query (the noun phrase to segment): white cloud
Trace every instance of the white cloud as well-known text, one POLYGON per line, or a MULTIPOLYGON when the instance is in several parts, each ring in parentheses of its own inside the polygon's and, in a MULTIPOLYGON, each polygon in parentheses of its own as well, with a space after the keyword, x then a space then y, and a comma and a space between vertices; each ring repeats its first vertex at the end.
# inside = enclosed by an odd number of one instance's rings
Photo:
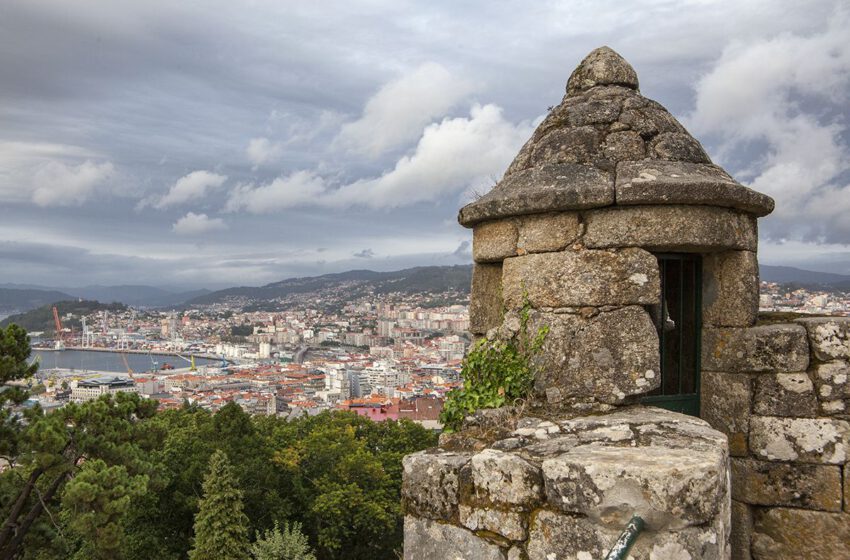
POLYGON ((106 186, 116 173, 112 162, 95 160, 101 159, 98 154, 77 146, 51 143, 0 142, 0 195, 5 202, 32 202, 40 206, 65 206, 80 205, 87 200, 98 190, 106 186))
POLYGON ((268 138, 260 137, 251 139, 246 150, 246 153, 250 161, 256 166, 262 165, 273 161, 279 158, 283 152, 283 145, 271 142, 268 138))
POLYGON ((452 75, 444 66, 434 63, 425 63, 408 74, 386 84, 373 96, 369 99, 360 118, 343 126, 335 141, 335 145, 352 152, 374 158, 389 150, 404 146, 418 138, 424 126, 442 116, 472 91, 472 84, 466 80, 452 75))
POLYGON ((261 214, 299 206, 319 206, 333 208, 360 206, 375 208, 390 208, 437 200, 445 196, 453 196, 472 186, 484 187, 491 186, 500 177, 519 149, 533 131, 533 125, 529 121, 516 125, 504 119, 501 108, 491 105, 473 105, 469 117, 449 118, 426 127, 413 153, 398 160, 394 167, 379 177, 355 181, 334 189, 320 176, 310 171, 300 171, 261 186, 241 185, 232 192, 226 207, 227 211, 245 210, 252 213, 261 214))
POLYGON ((719 137, 721 162, 743 168, 738 174, 750 187, 775 197, 777 206, 773 216, 764 222, 766 237, 850 242, 850 183, 850 151, 842 136, 845 132, 844 123, 849 116, 845 93, 850 82, 850 43, 845 39, 850 20, 846 11, 837 11, 826 30, 808 35, 782 34, 767 40, 735 43, 726 49, 714 67, 697 85, 696 109, 689 119, 694 132, 719 137))
POLYGON ((515 125, 505 119, 499 107, 489 104, 472 106, 469 117, 449 118, 426 127, 413 154, 400 159, 391 170, 376 178, 357 181, 327 194, 322 202, 330 206, 345 206, 360 205, 375 208, 395 207, 433 200, 460 192, 474 184, 491 186, 502 174, 533 130, 532 123, 526 122, 515 125))
POLYGON ((177 205, 203 197, 209 191, 221 187, 227 179, 226 176, 204 170, 200 170, 189 173, 176 181, 167 194, 162 197, 154 206, 157 208, 163 208, 177 205))
POLYGON ((114 167, 111 162, 97 163, 87 160, 79 165, 69 165, 59 162, 51 162, 38 169, 33 178, 33 183, 32 201, 39 206, 59 206, 80 205, 85 201, 114 174, 114 167))
POLYGON ((173 225, 172 230, 179 235, 197 235, 214 231, 224 230, 228 227, 221 218, 210 218, 205 214, 196 214, 192 212, 188 212, 187 214, 179 219, 173 225))
POLYGON ((324 180, 317 175, 309 171, 299 171, 284 177, 280 177, 265 185, 242 184, 233 189, 224 210, 231 212, 243 209, 254 214, 261 214, 273 212, 292 207, 317 203, 325 193, 326 187, 324 180))

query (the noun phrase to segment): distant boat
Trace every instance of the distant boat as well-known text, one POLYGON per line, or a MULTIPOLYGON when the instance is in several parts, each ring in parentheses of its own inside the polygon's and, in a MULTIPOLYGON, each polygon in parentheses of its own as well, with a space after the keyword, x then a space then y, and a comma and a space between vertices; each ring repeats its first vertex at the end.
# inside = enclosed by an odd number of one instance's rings
POLYGON ((171 370, 175 369, 174 366, 173 366, 166 362, 166 363, 163 364, 160 369, 163 370, 171 370))

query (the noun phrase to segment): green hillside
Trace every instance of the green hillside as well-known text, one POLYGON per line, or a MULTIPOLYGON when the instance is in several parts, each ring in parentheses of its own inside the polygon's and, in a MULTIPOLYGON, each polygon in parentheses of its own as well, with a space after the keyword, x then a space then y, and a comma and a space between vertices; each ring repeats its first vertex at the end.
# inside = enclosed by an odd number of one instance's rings
POLYGON ((97 301, 85 300, 73 301, 62 301, 42 306, 26 312, 10 316, 0 322, 0 326, 5 326, 14 323, 31 332, 42 331, 51 335, 55 332, 52 310, 54 304, 57 308, 63 320, 63 327, 74 328, 80 328, 80 316, 103 310, 114 311, 123 311, 128 308, 122 303, 111 303, 105 304, 97 301), (74 315, 69 319, 63 319, 68 313, 74 315))

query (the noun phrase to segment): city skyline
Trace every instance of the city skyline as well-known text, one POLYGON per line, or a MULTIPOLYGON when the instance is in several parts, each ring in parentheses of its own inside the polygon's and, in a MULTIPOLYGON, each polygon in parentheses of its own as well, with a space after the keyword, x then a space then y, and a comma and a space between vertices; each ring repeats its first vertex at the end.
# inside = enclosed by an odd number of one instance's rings
POLYGON ((850 16, 837 2, 790 3, 748 2, 734 4, 643 2, 640 7, 574 3, 478 5, 383 3, 305 5, 257 2, 245 8, 227 3, 179 6, 155 2, 119 6, 101 2, 12 2, 3 6, 0 27, 0 248, 1 282, 48 285, 139 284, 219 288, 355 269, 396 270, 417 265, 468 264, 471 235, 454 221, 458 207, 496 181, 549 107, 559 102, 570 69, 593 48, 607 43, 636 67, 644 95, 662 102, 701 141, 712 158, 740 181, 776 198, 777 210, 761 222, 761 262, 850 274, 850 182, 846 100, 850 85, 850 47, 843 38, 850 16))

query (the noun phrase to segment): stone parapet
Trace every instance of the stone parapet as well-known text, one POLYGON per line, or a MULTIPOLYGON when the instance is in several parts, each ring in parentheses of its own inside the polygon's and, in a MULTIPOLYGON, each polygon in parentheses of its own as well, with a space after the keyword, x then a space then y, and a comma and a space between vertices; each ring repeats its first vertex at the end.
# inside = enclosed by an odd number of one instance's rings
POLYGON ((809 349, 806 339, 806 330, 798 324, 758 326, 749 328, 707 328, 703 330, 702 341, 702 366, 705 370, 741 373, 781 372, 797 372, 806 370, 809 363, 809 349))
MULTIPOLYGON (((730 491, 728 486, 729 462, 725 437, 699 419, 649 407, 629 407, 612 414, 555 421, 523 416, 505 424, 516 428, 501 433, 481 451, 461 453, 440 448, 411 455, 404 462, 403 502, 405 509, 405 559, 412 560, 439 558, 541 558, 603 558, 633 514, 642 515, 649 528, 630 553, 634 559, 674 558, 663 554, 684 553, 707 560, 728 558, 730 491)), ((469 429, 488 429, 489 423, 473 422, 469 429)))

